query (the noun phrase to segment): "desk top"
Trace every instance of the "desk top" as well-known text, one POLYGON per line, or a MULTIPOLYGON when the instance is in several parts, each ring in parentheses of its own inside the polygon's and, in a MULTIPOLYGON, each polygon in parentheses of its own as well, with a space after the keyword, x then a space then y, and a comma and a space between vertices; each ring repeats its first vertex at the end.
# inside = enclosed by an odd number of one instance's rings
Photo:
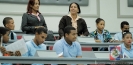
MULTIPOLYGON (((111 61, 107 58, 53 58, 39 57, 0 57, 1 64, 2 63, 17 63, 15 62, 20 63, 24 63, 22 64, 29 63, 41 63, 50 64, 55 63, 62 64, 66 63, 64 64, 75 64, 73 63, 78 64, 93 64, 104 63, 108 63, 106 62, 111 63, 117 62, 115 61, 111 61)), ((119 60, 121 61, 133 63, 132 60, 133 62, 133 59, 123 59, 119 60)))

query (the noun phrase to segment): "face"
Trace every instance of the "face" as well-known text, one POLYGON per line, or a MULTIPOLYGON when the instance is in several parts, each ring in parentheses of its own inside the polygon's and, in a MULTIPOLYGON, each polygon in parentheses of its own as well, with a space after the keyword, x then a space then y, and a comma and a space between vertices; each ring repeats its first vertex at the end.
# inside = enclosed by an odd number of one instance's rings
POLYGON ((9 32, 8 30, 4 36, 3 34, 3 43, 7 43, 9 40, 9 32))
POLYGON ((132 35, 130 34, 126 34, 124 38, 123 39, 124 43, 127 45, 131 45, 132 41, 132 35))
POLYGON ((47 34, 42 32, 41 34, 36 33, 35 37, 37 41, 37 42, 39 45, 42 44, 45 40, 47 36, 47 34))
POLYGON ((68 40, 72 42, 76 41, 77 35, 77 31, 75 30, 71 30, 69 34, 66 33, 65 35, 68 40))
POLYGON ((38 11, 39 9, 39 1, 37 0, 35 0, 34 6, 31 6, 33 10, 38 11))
POLYGON ((6 28, 8 28, 10 30, 14 30, 15 25, 14 24, 14 19, 13 21, 12 19, 8 21, 10 22, 6 24, 6 28))
POLYGON ((103 21, 101 21, 96 25, 98 29, 102 31, 103 30, 105 26, 105 22, 103 21))
POLYGON ((77 14, 77 12, 79 12, 77 5, 74 3, 70 6, 70 13, 73 14, 77 14))
POLYGON ((122 32, 124 32, 124 30, 129 30, 129 25, 125 25, 123 26, 125 27, 121 28, 122 32))

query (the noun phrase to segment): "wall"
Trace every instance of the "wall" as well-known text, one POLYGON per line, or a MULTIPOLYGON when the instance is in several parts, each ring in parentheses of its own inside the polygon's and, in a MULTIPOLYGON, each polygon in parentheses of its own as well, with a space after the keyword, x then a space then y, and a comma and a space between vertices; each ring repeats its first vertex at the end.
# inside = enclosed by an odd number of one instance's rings
MULTIPOLYGON (((96 29, 95 22, 96 18, 100 17, 104 19, 106 21, 106 25, 105 29, 107 29, 111 32, 118 32, 122 31, 120 29, 120 25, 121 21, 127 21, 129 22, 131 27, 133 27, 133 16, 132 18, 133 14, 133 7, 127 7, 127 1, 125 0, 89 0, 89 6, 81 6, 81 9, 82 11, 80 16, 84 18, 88 26, 90 31, 94 31, 92 30, 96 29), (119 2, 121 3, 118 3, 119 2)), ((40 8, 40 10, 44 17, 47 24, 49 30, 58 31, 58 25, 60 20, 62 16, 68 14, 68 6, 61 6, 45 5, 41 5, 40 8)), ((26 9, 27 5, 21 4, 12 4, 0 3, 0 21, 2 21, 5 16, 10 16, 14 19, 16 27, 15 26, 15 30, 20 30, 22 14, 26 12, 26 9)), ((1 26, 4 24, 0 23, 0 27, 1 26)))

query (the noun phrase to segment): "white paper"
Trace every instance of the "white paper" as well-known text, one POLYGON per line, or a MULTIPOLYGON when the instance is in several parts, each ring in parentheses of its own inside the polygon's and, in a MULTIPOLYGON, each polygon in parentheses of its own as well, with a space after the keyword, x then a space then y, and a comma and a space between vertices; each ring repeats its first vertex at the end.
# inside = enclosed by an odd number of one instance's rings
POLYGON ((58 53, 58 57, 62 56, 63 54, 63 53, 62 51, 59 55, 58 53))
POLYGON ((123 56, 123 58, 130 58, 124 51, 123 56))
POLYGON ((7 46, 6 45, 6 50, 9 51, 14 51, 12 52, 19 51, 20 51, 21 55, 25 54, 28 50, 25 42, 23 38, 15 42, 10 44, 7 46))

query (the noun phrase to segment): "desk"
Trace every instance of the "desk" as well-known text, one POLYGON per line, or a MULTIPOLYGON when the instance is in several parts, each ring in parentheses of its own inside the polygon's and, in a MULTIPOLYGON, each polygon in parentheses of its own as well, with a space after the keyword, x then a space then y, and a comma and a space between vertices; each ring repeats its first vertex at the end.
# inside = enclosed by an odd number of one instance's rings
MULTIPOLYGON (((108 47, 110 45, 118 45, 122 43, 90 43, 84 42, 80 42, 81 46, 85 46, 89 47, 87 46, 94 47, 108 47)), ((53 46, 56 41, 45 41, 44 44, 46 44, 48 46, 53 46)), ((14 42, 16 41, 9 41, 11 42, 7 43, 7 45, 14 42)))
MULTIPOLYGON (((81 46, 85 46, 98 47, 108 47, 110 45, 119 45, 121 43, 90 43, 84 42, 80 42, 81 46)), ((48 46, 53 46, 55 42, 56 41, 45 41, 44 43, 48 46)))
MULTIPOLYGON (((102 63, 100 64, 107 63, 109 64, 110 63, 115 63, 115 61, 111 61, 108 59, 102 59, 98 58, 100 59, 94 58, 88 58, 90 59, 86 58, 48 58, 42 57, 44 58, 40 57, 0 57, 0 62, 3 63, 17 63, 15 62, 24 64, 27 63, 25 64, 38 63, 53 64, 97 64, 102 63)), ((129 62, 129 63, 133 63, 132 60, 133 62, 133 59, 122 59, 119 61, 129 62)))

